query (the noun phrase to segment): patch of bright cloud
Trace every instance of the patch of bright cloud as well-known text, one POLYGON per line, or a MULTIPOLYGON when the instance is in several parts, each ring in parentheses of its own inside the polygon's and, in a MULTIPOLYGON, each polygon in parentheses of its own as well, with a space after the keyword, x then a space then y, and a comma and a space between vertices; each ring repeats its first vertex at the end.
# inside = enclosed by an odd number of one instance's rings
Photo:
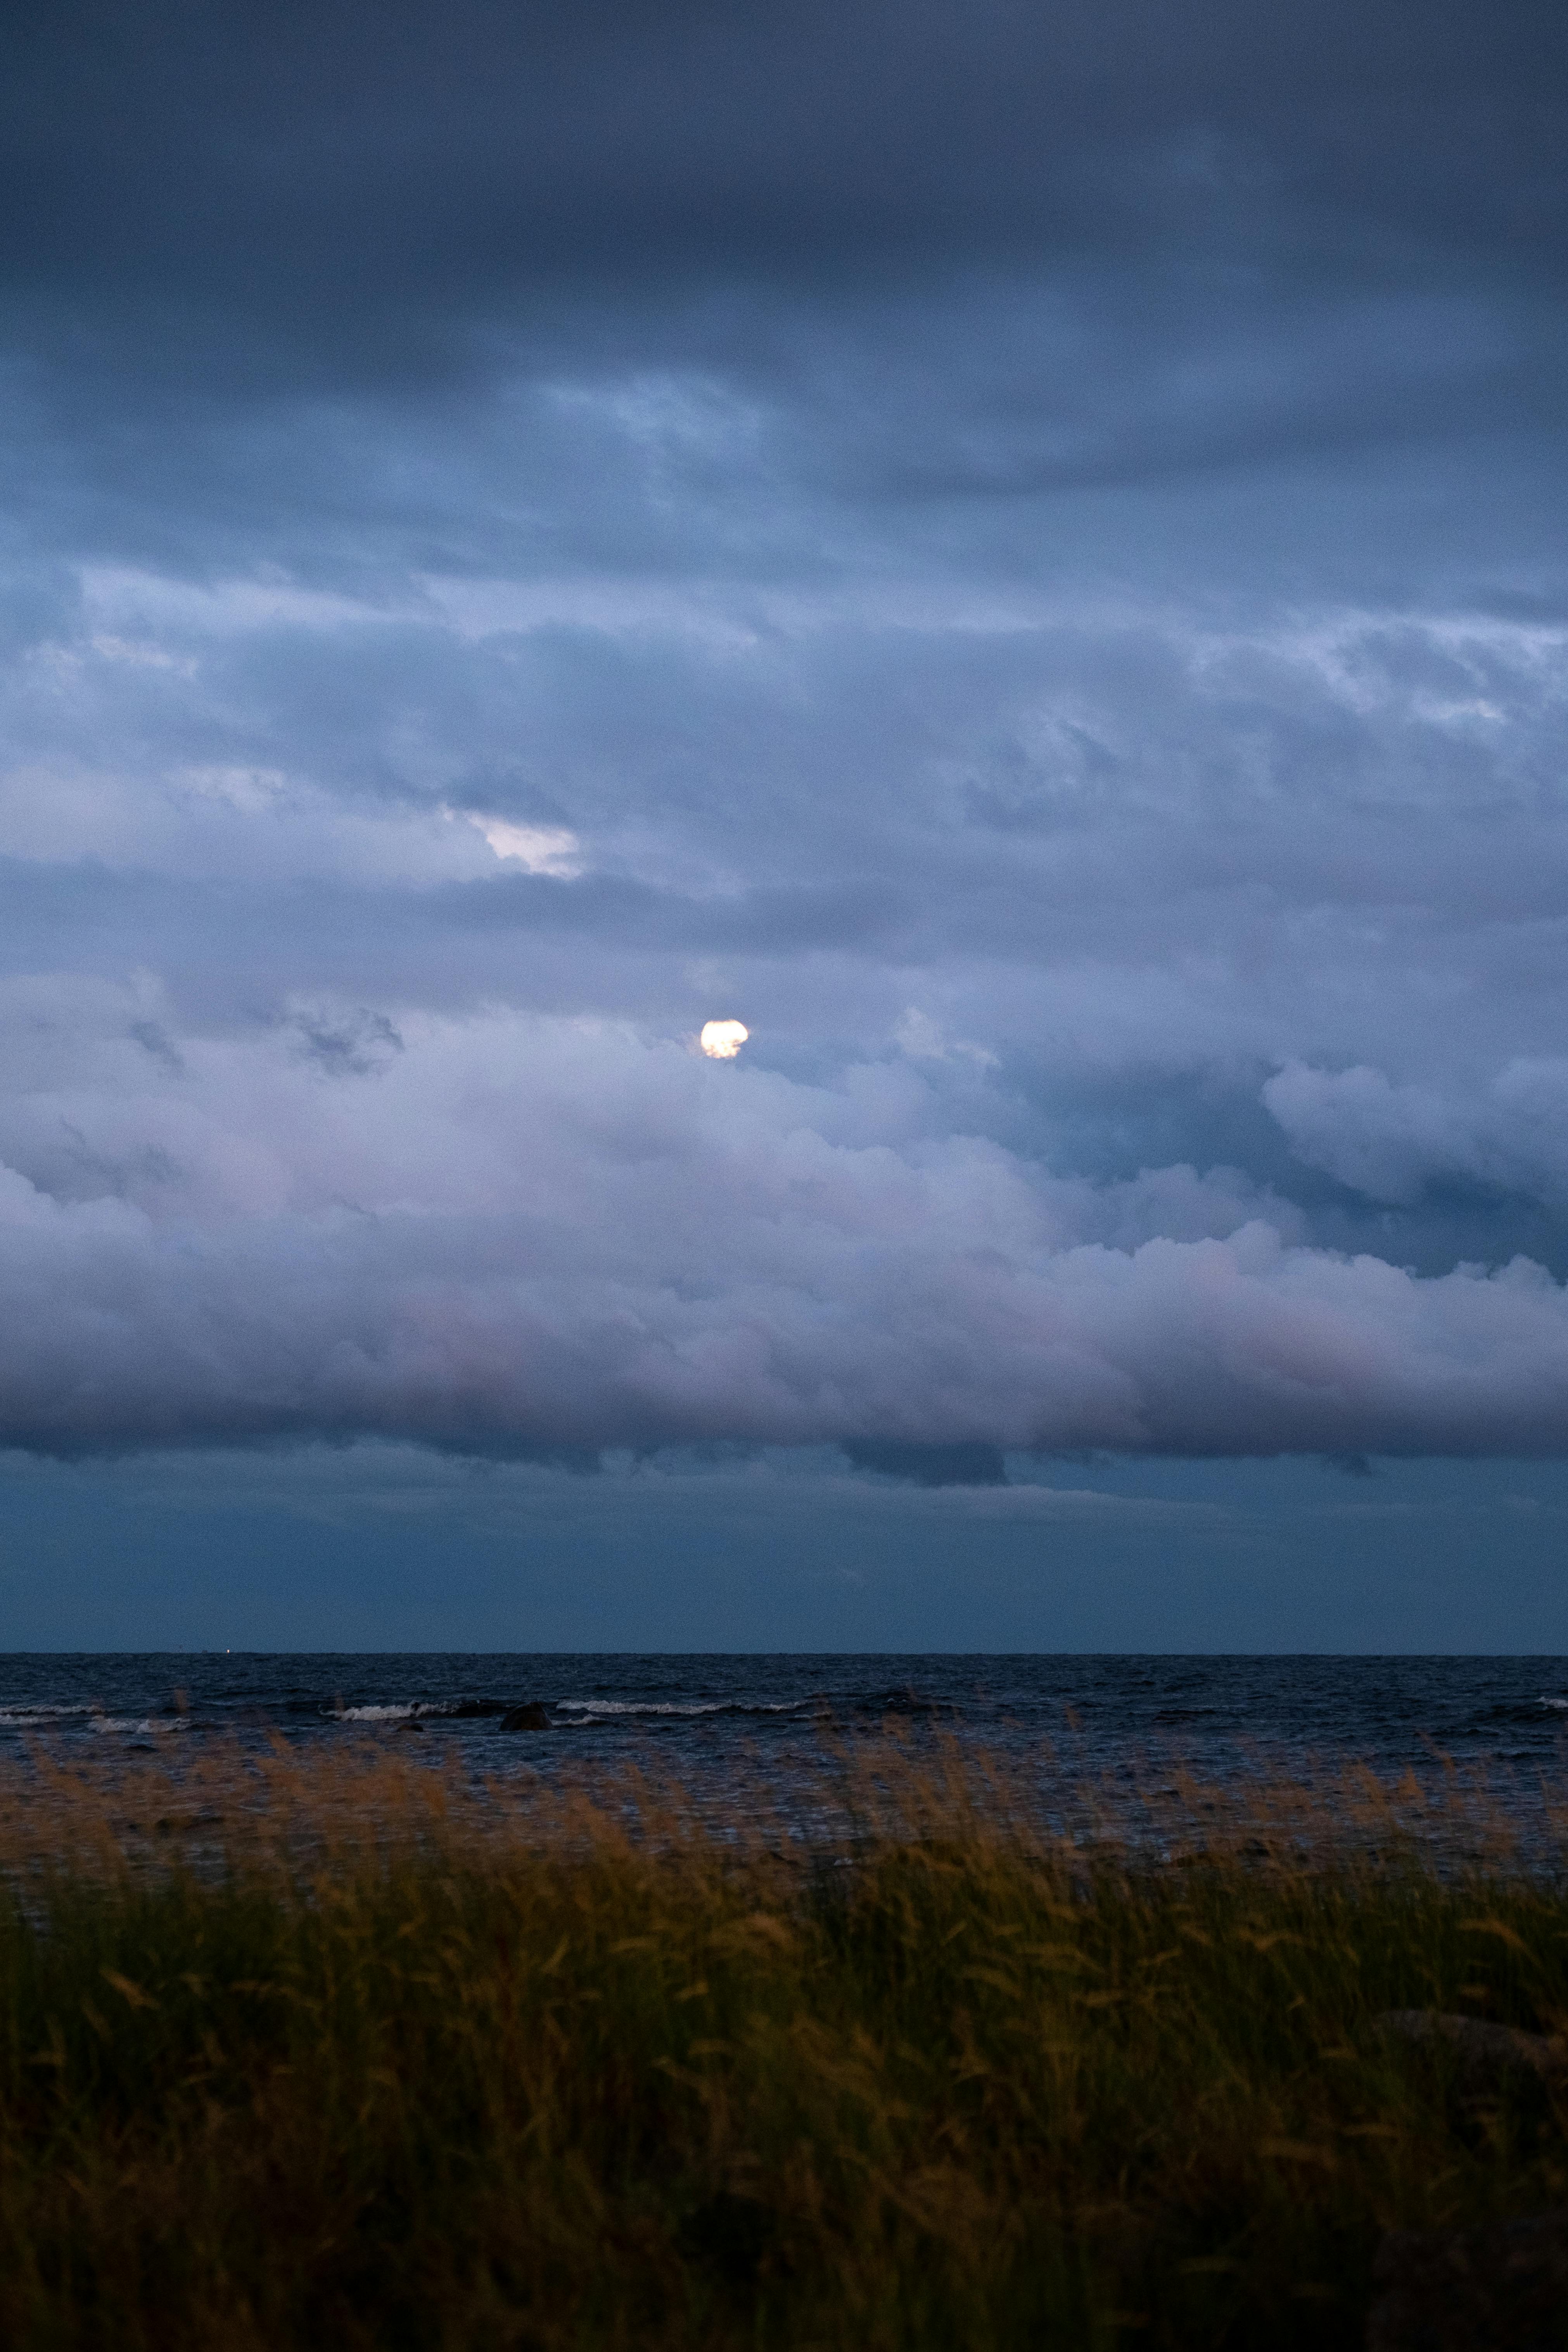
POLYGON ((919 1007, 910 1006, 895 1024, 892 1035, 903 1053, 912 1060, 945 1061, 957 1055, 984 1066, 994 1066, 997 1057, 986 1048, 964 1040, 949 1039, 939 1024, 919 1007))
POLYGON ((526 825, 470 812, 467 820, 478 830, 498 859, 518 863, 530 874, 570 879, 581 870, 579 837, 568 828, 526 825))

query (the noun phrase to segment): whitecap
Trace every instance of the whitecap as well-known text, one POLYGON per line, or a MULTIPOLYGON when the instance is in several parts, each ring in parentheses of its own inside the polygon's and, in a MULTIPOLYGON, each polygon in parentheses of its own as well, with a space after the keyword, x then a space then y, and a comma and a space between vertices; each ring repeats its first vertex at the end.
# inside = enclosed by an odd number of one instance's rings
POLYGON ((40 1703, 0 1708, 0 1727, 26 1727, 35 1723, 42 1723, 75 1717, 91 1716, 100 1711, 88 1703, 40 1703))
POLYGON ((661 1717, 688 1719, 717 1715, 785 1715, 816 1708, 822 1703, 812 1699, 777 1702, 724 1700, 713 1702, 633 1702, 563 1697, 552 1702, 557 1714, 597 1718, 661 1717))
POLYGON ((113 1717, 100 1713, 94 1713, 89 1717, 89 1727, 94 1732, 124 1735, 144 1735, 184 1732, 190 1728, 190 1717, 178 1715, 140 1718, 113 1717))

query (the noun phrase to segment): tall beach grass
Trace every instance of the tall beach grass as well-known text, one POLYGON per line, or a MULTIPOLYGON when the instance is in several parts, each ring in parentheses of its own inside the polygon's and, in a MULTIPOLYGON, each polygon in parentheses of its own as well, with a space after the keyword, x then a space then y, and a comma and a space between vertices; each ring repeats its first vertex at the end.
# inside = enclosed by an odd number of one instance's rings
POLYGON ((1166 1780, 1138 1824, 1079 1800, 1075 1835, 1042 1829, 1034 1793, 982 1761, 879 1747, 826 1767, 813 1841, 752 1790, 727 1823, 630 1774, 563 1789, 528 1779, 487 1790, 390 1747, 333 1757, 213 1750, 193 1761, 85 1774, 37 1759, 0 1795, 0 2340, 12 2347, 1315 2347, 1359 2342, 1375 2243, 1390 2226, 1449 2227, 1568 2201, 1564 2099, 1526 2071, 1478 2097, 1451 2056, 1381 2032, 1380 2013, 1424 2007, 1568 2034, 1568 1887, 1551 1864, 1557 1829, 1544 1811, 1530 1868, 1510 1844, 1507 1809, 1459 1783, 1207 1790, 1166 1780))

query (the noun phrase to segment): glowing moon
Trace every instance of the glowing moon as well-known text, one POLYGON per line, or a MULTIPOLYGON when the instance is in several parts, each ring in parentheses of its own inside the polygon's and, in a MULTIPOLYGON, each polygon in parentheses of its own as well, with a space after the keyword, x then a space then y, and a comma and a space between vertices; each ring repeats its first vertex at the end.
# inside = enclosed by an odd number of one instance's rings
POLYGON ((702 1026, 699 1041, 703 1054, 714 1059, 734 1059, 748 1038, 749 1032, 745 1025, 736 1019, 710 1020, 702 1026))

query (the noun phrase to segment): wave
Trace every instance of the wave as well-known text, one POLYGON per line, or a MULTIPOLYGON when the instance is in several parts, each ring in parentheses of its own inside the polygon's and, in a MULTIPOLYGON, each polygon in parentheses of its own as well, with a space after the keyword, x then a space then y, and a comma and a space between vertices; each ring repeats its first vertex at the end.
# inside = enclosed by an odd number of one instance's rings
POLYGON ((563 1720, 611 1720, 632 1717, 671 1717, 686 1719, 723 1716, 759 1717, 795 1716, 808 1717, 832 1712, 827 1701, 814 1697, 773 1702, 757 1700, 689 1701, 625 1701, 561 1697, 552 1702, 554 1714, 563 1720))
POLYGON ((96 1702, 59 1703, 40 1702, 0 1709, 0 1729, 26 1730, 57 1725, 70 1725, 100 1734, 140 1735, 187 1731, 194 1722, 189 1713, 168 1712, 146 1716, 115 1716, 96 1702))
POLYGON ((145 1717, 116 1717, 95 1711, 89 1716, 88 1727, 96 1733, 142 1736, 186 1732, 192 1727, 192 1718, 187 1715, 174 1714, 145 1717))
POLYGON ((345 1705, 333 1701, 294 1702, 294 1711, 309 1710, 325 1718, 351 1722, 400 1721, 414 1719, 459 1720, 496 1717, 505 1712, 504 1703, 487 1699, 467 1698, 450 1701, 419 1700, 345 1705))
MULTIPOLYGON (((0 1733, 51 1730, 148 1734, 191 1727, 194 1720, 264 1727, 268 1719, 309 1725, 373 1727, 420 1722, 435 1725, 482 1724, 502 1717, 516 1701, 477 1693, 455 1697, 405 1696, 348 1699, 329 1691, 296 1688, 292 1691, 220 1690, 186 1713, 163 1706, 156 1712, 114 1711, 101 1700, 20 1702, 0 1708, 0 1733), (248 1702, 240 1717, 232 1704, 236 1697, 248 1702)), ((731 1720, 762 1725, 879 1719, 890 1715, 924 1717, 956 1717, 961 1711, 952 1701, 906 1688, 890 1686, 830 1694, 818 1690, 773 1699, 758 1694, 722 1697, 621 1698, 562 1695, 548 1702, 553 1719, 563 1727, 731 1720)))
POLYGON ((776 1701, 759 1698, 701 1700, 619 1700, 563 1696, 552 1702, 558 1721, 585 1723, 646 1718, 689 1720, 719 1717, 811 1720, 829 1719, 845 1713, 880 1717, 889 1714, 955 1716, 961 1711, 952 1702, 906 1690, 892 1689, 833 1697, 819 1692, 776 1701))
POLYGON ((1479 1722, 1498 1721, 1539 1722, 1543 1710, 1549 1713, 1568 1713, 1568 1697, 1542 1694, 1531 1699, 1521 1698, 1496 1701, 1475 1711, 1472 1720, 1479 1722))
POLYGON ((90 1717, 102 1711, 90 1703, 53 1703, 40 1702, 0 1708, 0 1728, 25 1728, 32 1725, 67 1718, 90 1717))

